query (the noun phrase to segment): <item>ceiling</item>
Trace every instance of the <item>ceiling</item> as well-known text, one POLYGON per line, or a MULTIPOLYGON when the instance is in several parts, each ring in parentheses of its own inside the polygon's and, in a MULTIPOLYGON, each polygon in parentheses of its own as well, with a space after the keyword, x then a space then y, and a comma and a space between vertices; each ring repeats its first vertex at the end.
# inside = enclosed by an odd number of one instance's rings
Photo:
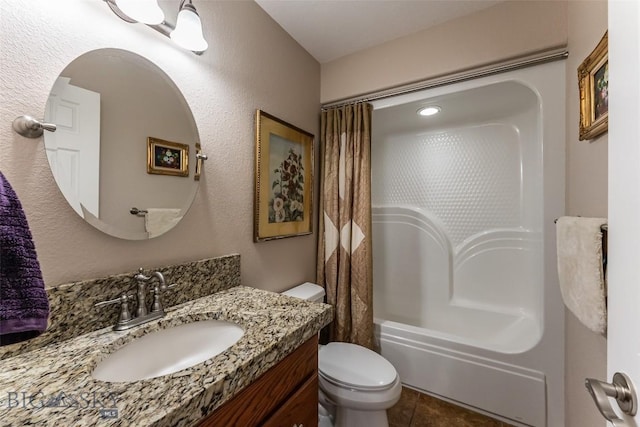
POLYGON ((461 17, 495 5, 503 0, 255 0, 265 11, 320 63, 325 63, 355 52, 401 37, 412 34, 447 21, 461 17))

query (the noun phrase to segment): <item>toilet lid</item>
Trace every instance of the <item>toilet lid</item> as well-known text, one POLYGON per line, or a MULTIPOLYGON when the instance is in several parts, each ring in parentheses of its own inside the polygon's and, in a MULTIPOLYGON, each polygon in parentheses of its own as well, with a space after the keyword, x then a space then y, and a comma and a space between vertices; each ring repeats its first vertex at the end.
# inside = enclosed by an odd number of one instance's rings
POLYGON ((319 351, 319 374, 329 381, 339 385, 343 385, 352 388, 366 390, 380 390, 389 388, 396 379, 397 373, 392 364, 378 354, 364 347, 354 344, 333 342, 321 347, 319 351))

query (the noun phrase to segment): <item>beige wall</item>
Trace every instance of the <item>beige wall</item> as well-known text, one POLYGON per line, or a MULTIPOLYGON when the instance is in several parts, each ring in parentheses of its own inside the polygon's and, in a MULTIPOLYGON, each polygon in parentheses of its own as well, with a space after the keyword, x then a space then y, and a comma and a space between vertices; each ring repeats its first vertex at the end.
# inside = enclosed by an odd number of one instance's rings
POLYGON ((204 23, 209 50, 200 57, 176 47, 166 38, 141 24, 128 24, 118 19, 102 1, 3 0, 0 4, 0 124, 0 168, 20 197, 32 230, 47 286, 121 272, 239 252, 242 257, 242 283, 265 289, 278 290, 315 277, 316 235, 253 244, 254 124, 255 109, 262 109, 316 135, 318 131, 320 65, 253 2, 198 2, 196 6, 204 23), (182 91, 196 119, 204 152, 209 156, 194 204, 178 226, 164 235, 148 241, 125 241, 104 234, 83 222, 66 203, 56 186, 48 166, 42 140, 26 140, 11 131, 10 123, 16 115, 27 114, 42 117, 50 88, 61 70, 76 57, 90 50, 107 47, 125 49, 142 55, 162 68, 182 91))
MULTIPOLYGON (((596 1, 570 1, 568 11, 568 28, 570 57, 567 61, 567 165, 566 169, 567 207, 567 215, 574 215, 607 217, 607 184, 608 138, 607 133, 592 141, 578 141, 578 131, 579 115, 577 69, 580 64, 596 46, 607 28, 607 0, 596 1)), ((602 427, 605 423, 584 386, 584 378, 591 377, 606 380, 606 339, 590 331, 580 323, 568 310, 565 317, 566 337, 566 408, 566 427, 602 427)))
POLYGON ((321 78, 321 101, 325 103, 379 90, 443 75, 500 61, 566 45, 567 5, 565 1, 508 1, 471 15, 350 55, 322 65, 321 78))

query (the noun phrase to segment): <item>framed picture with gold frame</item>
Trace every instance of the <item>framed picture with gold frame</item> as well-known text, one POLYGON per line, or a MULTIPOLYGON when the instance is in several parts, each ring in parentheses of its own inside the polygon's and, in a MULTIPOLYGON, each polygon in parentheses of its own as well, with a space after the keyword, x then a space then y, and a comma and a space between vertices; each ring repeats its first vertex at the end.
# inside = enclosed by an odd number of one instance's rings
POLYGON ((185 177, 189 176, 189 167, 188 163, 189 155, 189 145, 163 140, 158 138, 148 137, 147 152, 147 173, 152 174, 171 175, 185 177))
POLYGON ((578 77, 580 101, 580 117, 579 140, 586 140, 593 139, 598 136, 607 131, 608 127, 608 32, 607 31, 591 54, 586 58, 578 68, 578 77))
POLYGON ((255 195, 254 208, 254 238, 256 242, 310 234, 312 233, 312 215, 314 148, 314 135, 294 126, 263 111, 257 109, 255 118, 256 136, 255 195))

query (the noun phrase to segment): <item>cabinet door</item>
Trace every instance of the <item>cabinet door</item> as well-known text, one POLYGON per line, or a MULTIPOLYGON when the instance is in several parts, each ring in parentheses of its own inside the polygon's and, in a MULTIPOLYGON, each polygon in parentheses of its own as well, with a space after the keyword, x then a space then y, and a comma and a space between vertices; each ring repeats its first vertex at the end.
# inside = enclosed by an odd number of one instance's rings
POLYGON ((286 402, 264 423, 263 427, 318 427, 318 375, 313 375, 304 385, 300 387, 296 393, 286 402))
MULTIPOLYGON (((198 427, 253 427, 263 425, 263 420, 281 409, 281 405, 286 405, 289 398, 295 396, 301 387, 307 384, 308 380, 317 374, 317 361, 318 347, 317 336, 314 336, 234 397, 201 421, 198 427)), ((317 400, 318 394, 316 385, 314 397, 315 402, 316 424, 317 422, 317 400)))

